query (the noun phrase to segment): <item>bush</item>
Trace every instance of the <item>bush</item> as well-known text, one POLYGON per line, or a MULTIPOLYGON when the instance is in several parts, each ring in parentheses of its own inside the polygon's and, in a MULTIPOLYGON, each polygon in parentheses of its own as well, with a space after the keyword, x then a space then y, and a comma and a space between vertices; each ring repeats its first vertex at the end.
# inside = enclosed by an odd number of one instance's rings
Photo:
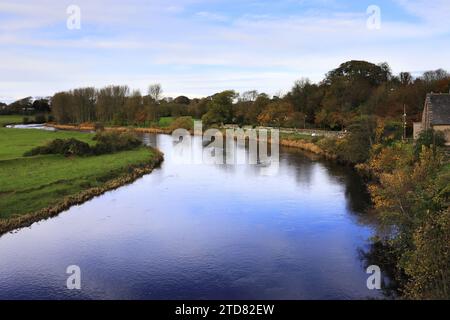
POLYGON ((186 116, 188 117, 180 117, 173 121, 169 128, 172 130, 181 129, 192 130, 194 125, 192 117, 186 116))
POLYGON ((414 150, 414 154, 416 158, 417 159, 418 159, 420 154, 422 151, 422 147, 425 146, 428 148, 432 146, 433 145, 436 147, 441 147, 445 145, 446 141, 443 132, 430 129, 422 132, 416 142, 414 150))
POLYGON ((24 124, 28 124, 29 122, 29 117, 23 117, 22 121, 23 123, 24 124))
POLYGON ((448 287, 450 280, 450 209, 439 212, 427 212, 425 216, 422 224, 416 231, 414 235, 414 249, 409 252, 404 260, 402 265, 410 279, 406 287, 406 297, 412 299, 432 299, 437 300, 450 299, 450 293, 448 287))
POLYGON ((43 114, 39 114, 35 115, 35 117, 34 122, 40 124, 45 123, 46 121, 46 116, 43 114))
POLYGON ((138 147, 142 145, 142 141, 134 134, 130 132, 125 132, 121 133, 114 131, 107 132, 101 132, 97 133, 94 139, 97 143, 93 149, 94 154, 98 155, 103 154, 112 153, 125 150, 131 150, 138 147))
POLYGON ((94 125, 94 130, 97 132, 103 132, 105 129, 103 124, 99 122, 96 122, 94 125))
POLYGON ((123 133, 113 132, 103 132, 98 134, 93 138, 98 142, 93 148, 87 143, 72 138, 70 139, 56 139, 44 146, 37 147, 25 153, 24 156, 33 156, 41 154, 60 154, 66 156, 86 156, 108 154, 126 150, 132 150, 142 145, 142 141, 134 134, 127 132, 123 133))
POLYGON ((86 143, 72 138, 70 139, 56 139, 44 146, 37 147, 28 152, 25 153, 24 156, 33 156, 41 154, 61 154, 65 156, 87 156, 92 154, 91 147, 86 143))

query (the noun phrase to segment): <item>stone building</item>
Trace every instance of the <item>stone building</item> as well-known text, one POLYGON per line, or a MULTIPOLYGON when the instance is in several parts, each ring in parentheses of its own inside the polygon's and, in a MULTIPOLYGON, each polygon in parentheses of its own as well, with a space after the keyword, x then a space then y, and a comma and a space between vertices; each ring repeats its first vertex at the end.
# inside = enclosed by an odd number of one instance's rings
POLYGON ((432 93, 427 95, 421 122, 414 123, 414 139, 417 139, 420 133, 425 130, 433 129, 436 131, 443 131, 446 138, 447 145, 450 145, 450 94, 438 94, 432 93))

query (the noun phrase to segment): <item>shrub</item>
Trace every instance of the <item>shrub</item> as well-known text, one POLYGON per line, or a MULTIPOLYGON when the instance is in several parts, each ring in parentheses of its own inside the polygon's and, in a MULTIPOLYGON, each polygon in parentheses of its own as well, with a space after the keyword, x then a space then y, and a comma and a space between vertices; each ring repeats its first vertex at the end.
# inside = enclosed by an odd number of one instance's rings
POLYGON ((105 132, 98 132, 94 138, 97 142, 93 149, 94 154, 99 155, 101 154, 112 153, 125 150, 130 150, 138 147, 142 145, 142 141, 132 132, 125 132, 121 133, 114 131, 105 132))
POLYGON ((25 153, 24 156, 33 156, 41 154, 61 154, 65 156, 82 156, 99 155, 112 153, 125 150, 132 150, 142 145, 142 141, 134 134, 130 132, 119 133, 111 131, 113 132, 99 132, 94 138, 97 142, 93 148, 87 143, 73 138, 69 139, 56 139, 43 146, 37 147, 25 153))
POLYGON ((102 123, 98 122, 97 121, 94 125, 94 130, 97 132, 101 132, 105 130, 104 125, 102 123))
POLYGON ((330 154, 337 155, 338 153, 339 146, 341 143, 342 142, 337 139, 332 137, 327 137, 318 141, 317 144, 319 147, 325 151, 330 154))
POLYGON ((432 299, 437 300, 450 299, 450 293, 448 287, 450 280, 450 209, 448 208, 440 212, 427 212, 424 218, 422 225, 415 231, 414 238, 414 249, 409 252, 403 261, 402 265, 410 279, 406 287, 406 297, 412 299, 432 299))
POLYGON ((90 147, 87 143, 72 138, 70 139, 56 139, 50 142, 44 146, 37 147, 28 152, 25 153, 24 156, 33 156, 41 154, 61 154, 65 156, 87 156, 92 154, 92 151, 90 147))
POLYGON ((180 117, 174 120, 170 126, 171 131, 172 130, 181 129, 192 130, 194 125, 192 117, 186 116, 188 117, 180 117))
POLYGON ((417 140, 415 145, 414 152, 416 159, 420 157, 419 156, 422 151, 422 147, 425 146, 429 148, 433 145, 436 147, 440 147, 444 146, 446 141, 443 132, 439 131, 435 131, 431 129, 432 130, 427 130, 422 132, 417 140))
POLYGON ((34 122, 39 124, 47 122, 46 121, 46 116, 43 114, 37 114, 36 116, 35 114, 34 122))

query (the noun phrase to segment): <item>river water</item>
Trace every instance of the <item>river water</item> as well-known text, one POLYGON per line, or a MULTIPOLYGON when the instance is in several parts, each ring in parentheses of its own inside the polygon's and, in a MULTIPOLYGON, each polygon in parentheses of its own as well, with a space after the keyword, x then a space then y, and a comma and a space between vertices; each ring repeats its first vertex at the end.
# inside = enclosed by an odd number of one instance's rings
MULTIPOLYGON (((165 152, 165 160, 161 168, 131 184, 105 194, 79 206, 74 207, 56 217, 0 237, 0 299, 357 299, 380 297, 380 292, 368 290, 366 284, 368 276, 358 252, 366 247, 374 229, 366 221, 364 213, 368 200, 362 182, 352 170, 314 157, 296 149, 281 149, 279 171, 272 175, 263 174, 263 167, 253 165, 227 165, 181 164, 173 159, 173 138, 163 135, 153 136, 148 135, 145 140, 165 152), (81 290, 68 290, 66 268, 71 265, 79 266, 81 270, 81 290)), ((202 146, 200 139, 195 137, 194 147, 198 152, 202 146)))

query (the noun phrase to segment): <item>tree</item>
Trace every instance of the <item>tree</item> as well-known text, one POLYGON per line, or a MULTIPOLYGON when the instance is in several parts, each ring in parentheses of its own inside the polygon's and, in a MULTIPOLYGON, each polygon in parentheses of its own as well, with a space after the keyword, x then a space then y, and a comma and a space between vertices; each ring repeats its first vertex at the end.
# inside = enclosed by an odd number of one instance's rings
POLYGON ((308 106, 308 100, 311 93, 313 89, 309 79, 305 78, 296 81, 293 87, 290 92, 287 96, 289 100, 293 103, 295 110, 299 112, 306 113, 308 106))
POLYGON ((72 96, 72 103, 73 121, 77 123, 90 122, 95 121, 96 105, 96 93, 95 88, 91 87, 83 88, 76 89, 71 92, 72 96))
POLYGON ((369 158, 371 149, 375 142, 376 138, 376 133, 377 123, 375 117, 371 116, 361 116, 348 126, 350 133, 341 144, 341 147, 338 153, 339 158, 347 162, 356 164, 366 162, 369 158))
POLYGON ((270 103, 263 111, 258 117, 258 120, 261 124, 271 126, 280 127, 284 125, 288 124, 294 112, 294 109, 292 104, 288 102, 283 101, 275 101, 270 103))
POLYGON ((145 122, 145 118, 143 119, 144 114, 147 114, 142 110, 144 109, 142 96, 139 90, 135 90, 126 100, 124 110, 125 119, 128 124, 137 124, 145 122))
POLYGON ((288 117, 288 119, 286 120, 284 125, 287 127, 292 128, 299 128, 306 129, 306 123, 307 115, 302 112, 292 112, 288 117))
POLYGON ((106 122, 110 122, 117 118, 119 113, 123 112, 126 99, 129 93, 129 89, 128 86, 109 86, 98 90, 97 95, 96 112, 98 120, 106 122))
POLYGON ((207 113, 208 107, 208 102, 211 100, 208 98, 205 98, 201 99, 193 99, 187 110, 188 114, 197 119, 202 118, 203 115, 207 113))
POLYGON ((189 105, 191 101, 188 97, 184 96, 180 96, 174 99, 174 103, 178 104, 189 105))
POLYGON ((250 90, 252 91, 247 91, 242 93, 239 100, 245 102, 253 102, 257 99, 258 95, 258 91, 254 90, 250 90))
POLYGON ((264 93, 260 93, 254 102, 250 104, 246 111, 245 116, 245 122, 249 124, 257 124, 258 120, 258 117, 261 113, 268 105, 271 101, 268 95, 264 93))
POLYGON ((353 111, 362 106, 368 100, 375 88, 389 81, 392 76, 391 72, 387 64, 381 64, 377 65, 364 61, 350 61, 340 65, 340 67, 329 72, 322 84, 326 87, 323 105, 328 111, 349 112, 353 111))
POLYGON ((47 98, 40 98, 42 99, 37 99, 33 102, 32 107, 33 108, 35 112, 43 113, 47 113, 50 112, 50 108, 49 99, 47 98))
POLYGON ((449 77, 450 77, 450 74, 446 71, 442 69, 436 69, 438 70, 431 71, 427 71, 423 74, 422 78, 425 82, 429 83, 445 79, 449 77))
POLYGON ((400 82, 402 86, 407 86, 413 83, 413 79, 411 73, 407 72, 401 72, 399 76, 400 82))
POLYGON ((405 272, 410 278, 406 286, 405 292, 408 299, 433 299, 435 300, 450 299, 450 209, 448 208, 441 211, 436 212, 428 210, 425 215, 424 221, 418 229, 414 232, 413 239, 414 249, 407 255, 404 261, 405 272))
POLYGON ((237 96, 236 91, 228 90, 214 95, 208 103, 208 112, 201 118, 206 125, 231 123, 233 120, 233 101, 237 96))
POLYGON ((326 110, 324 109, 321 110, 321 111, 316 114, 315 119, 315 124, 320 127, 323 128, 324 126, 328 126, 328 114, 326 110))
POLYGON ((450 250, 450 217, 448 209, 449 192, 448 187, 448 174, 445 173, 443 157, 437 155, 429 148, 423 147, 419 159, 415 161, 412 152, 398 154, 398 146, 393 146, 397 149, 387 153, 388 157, 384 162, 387 166, 387 170, 377 169, 378 182, 371 184, 369 188, 371 193, 376 212, 380 215, 384 225, 383 232, 380 238, 395 256, 395 263, 402 291, 407 298, 418 299, 450 299, 450 293, 448 289, 450 264, 449 254, 450 250))
POLYGON ((59 92, 54 95, 52 99, 51 105, 52 113, 57 123, 65 124, 73 122, 74 118, 72 113, 73 97, 70 93, 66 92, 59 92))
POLYGON ((15 113, 23 113, 21 114, 30 113, 32 110, 33 112, 32 102, 33 98, 31 97, 25 97, 27 98, 20 99, 12 103, 8 106, 9 109, 15 113))
POLYGON ((161 98, 163 92, 162 87, 160 84, 152 84, 154 85, 150 85, 148 90, 148 94, 157 104, 161 98))
POLYGON ((328 73, 324 82, 330 85, 335 81, 341 79, 346 80, 352 83, 359 81, 368 81, 371 85, 376 86, 388 81, 392 75, 388 64, 384 63, 377 65, 364 61, 360 61, 352 60, 342 64, 337 68, 333 70, 328 73))

